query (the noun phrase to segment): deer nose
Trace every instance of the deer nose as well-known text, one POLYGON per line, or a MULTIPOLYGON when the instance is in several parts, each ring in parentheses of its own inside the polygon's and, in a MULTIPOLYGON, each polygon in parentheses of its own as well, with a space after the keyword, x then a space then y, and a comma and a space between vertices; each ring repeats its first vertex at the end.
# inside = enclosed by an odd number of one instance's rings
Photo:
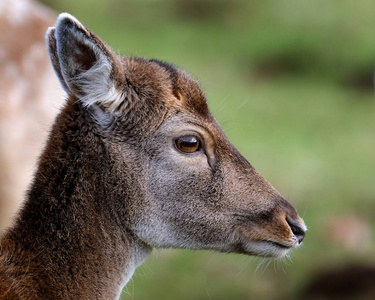
POLYGON ((294 234, 297 239, 299 244, 302 242, 305 236, 306 229, 304 225, 299 222, 287 219, 287 222, 293 234, 294 234))

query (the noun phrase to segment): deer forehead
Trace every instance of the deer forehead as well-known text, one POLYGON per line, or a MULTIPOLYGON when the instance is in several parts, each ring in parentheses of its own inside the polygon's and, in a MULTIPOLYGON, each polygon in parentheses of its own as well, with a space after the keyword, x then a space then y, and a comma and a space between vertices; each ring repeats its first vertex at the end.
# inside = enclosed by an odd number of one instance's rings
POLYGON ((146 98, 145 100, 155 100, 165 105, 169 110, 173 107, 180 111, 188 111, 203 118, 210 118, 210 114, 207 103, 206 98, 197 81, 182 70, 170 64, 156 60, 147 60, 142 58, 124 57, 122 59, 123 78, 117 78, 119 88, 125 84, 130 84, 135 88, 140 96, 146 98))

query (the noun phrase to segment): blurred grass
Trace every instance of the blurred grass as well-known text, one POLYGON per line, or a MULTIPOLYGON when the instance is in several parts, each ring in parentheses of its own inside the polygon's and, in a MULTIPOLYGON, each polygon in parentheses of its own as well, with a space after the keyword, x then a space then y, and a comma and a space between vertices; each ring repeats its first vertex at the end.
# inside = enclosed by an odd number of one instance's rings
POLYGON ((58 12, 69 11, 101 37, 116 51, 123 54, 162 59, 182 67, 199 79, 207 95, 211 110, 232 142, 281 193, 288 198, 304 217, 309 229, 304 245, 291 255, 291 261, 266 262, 255 271, 261 260, 242 256, 190 251, 160 251, 139 268, 123 295, 123 299, 284 299, 295 297, 306 286, 314 273, 322 269, 353 263, 375 264, 375 219, 375 122, 374 77, 375 39, 373 35, 375 2, 371 1, 284 0, 280 1, 168 0, 126 1, 42 0, 58 12), (368 240, 350 246, 332 237, 329 225, 334 218, 353 216, 366 224, 370 233, 368 240))

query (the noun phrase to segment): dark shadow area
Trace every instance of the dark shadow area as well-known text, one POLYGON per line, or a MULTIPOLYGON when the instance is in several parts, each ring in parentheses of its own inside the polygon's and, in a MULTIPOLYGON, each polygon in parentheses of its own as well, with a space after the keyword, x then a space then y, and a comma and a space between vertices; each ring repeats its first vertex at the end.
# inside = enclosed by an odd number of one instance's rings
POLYGON ((366 300, 375 299, 375 266, 365 265, 351 265, 338 268, 325 270, 315 274, 312 278, 311 281, 297 299, 313 300, 336 299, 359 299, 366 300))

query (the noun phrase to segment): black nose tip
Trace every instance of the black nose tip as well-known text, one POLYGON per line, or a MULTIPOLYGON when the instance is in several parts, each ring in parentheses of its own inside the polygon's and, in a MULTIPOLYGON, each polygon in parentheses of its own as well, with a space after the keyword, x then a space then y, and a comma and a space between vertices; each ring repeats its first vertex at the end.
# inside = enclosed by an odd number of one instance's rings
POLYGON ((297 238, 299 244, 302 242, 305 236, 305 229, 303 225, 295 221, 292 221, 287 219, 287 222, 296 238, 297 238))

